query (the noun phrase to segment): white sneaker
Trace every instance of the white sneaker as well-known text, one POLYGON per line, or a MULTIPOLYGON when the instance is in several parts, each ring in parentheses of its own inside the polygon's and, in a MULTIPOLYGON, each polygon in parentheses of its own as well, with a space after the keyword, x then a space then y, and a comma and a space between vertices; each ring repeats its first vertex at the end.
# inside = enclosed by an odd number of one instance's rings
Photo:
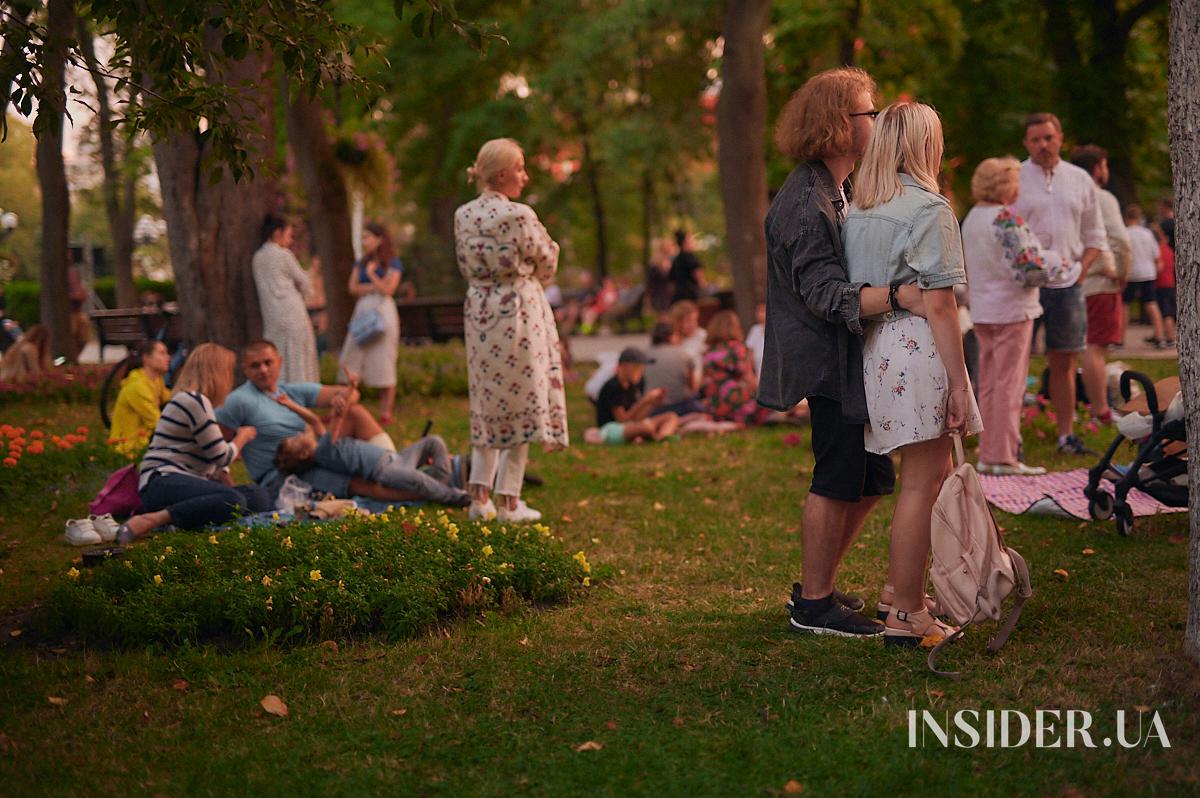
POLYGON ((540 512, 530 507, 522 500, 518 499, 516 507, 510 510, 501 507, 498 512, 498 520, 502 522, 515 523, 526 523, 539 521, 543 516, 540 512))
POLYGON ((102 543, 102 538, 88 518, 67 520, 65 527, 64 541, 69 545, 78 546, 96 545, 102 543))
POLYGON ((89 518, 95 530, 99 535, 103 543, 110 543, 116 540, 118 530, 120 526, 110 514, 103 515, 91 515, 89 518))
POLYGON ((483 520, 488 521, 496 519, 497 515, 497 510, 493 501, 489 498, 485 503, 471 502, 468 516, 469 520, 483 520))
POLYGON ((987 464, 980 461, 976 470, 982 474, 1001 476, 1039 476, 1048 473, 1044 467, 1036 466, 1029 466, 1022 462, 1018 462, 1014 465, 1004 464, 987 464))

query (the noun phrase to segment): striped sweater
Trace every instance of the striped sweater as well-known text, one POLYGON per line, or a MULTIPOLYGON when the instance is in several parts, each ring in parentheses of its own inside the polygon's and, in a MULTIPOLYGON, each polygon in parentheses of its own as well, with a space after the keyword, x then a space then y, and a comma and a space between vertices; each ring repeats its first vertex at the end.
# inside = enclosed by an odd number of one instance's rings
POLYGON ((220 427, 216 421, 210 399, 197 392, 179 392, 165 405, 149 442, 149 447, 140 465, 139 489, 143 489, 155 473, 173 473, 211 480, 237 457, 237 446, 225 441, 220 427))

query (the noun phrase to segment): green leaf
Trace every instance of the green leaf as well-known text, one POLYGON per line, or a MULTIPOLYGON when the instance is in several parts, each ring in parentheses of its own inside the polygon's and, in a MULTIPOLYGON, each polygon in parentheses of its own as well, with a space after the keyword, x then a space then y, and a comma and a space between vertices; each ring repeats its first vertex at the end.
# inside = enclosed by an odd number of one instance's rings
POLYGON ((425 12, 423 11, 417 14, 413 19, 411 26, 413 34, 418 38, 422 37, 425 25, 425 12))
POLYGON ((241 31, 236 30, 226 34, 222 41, 222 51, 228 57, 235 60, 240 60, 246 57, 248 52, 249 42, 247 35, 241 31))
POLYGON ((397 20, 402 20, 405 6, 411 1, 409 0, 394 0, 393 5, 394 13, 397 20))

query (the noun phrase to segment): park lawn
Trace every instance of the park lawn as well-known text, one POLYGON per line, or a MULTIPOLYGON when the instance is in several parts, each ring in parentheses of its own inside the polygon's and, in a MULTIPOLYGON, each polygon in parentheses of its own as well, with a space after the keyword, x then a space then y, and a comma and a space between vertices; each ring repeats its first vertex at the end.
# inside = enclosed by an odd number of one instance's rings
MULTIPOLYGON (((655 446, 597 448, 580 444, 561 454, 534 453, 530 468, 547 482, 526 495, 568 545, 616 571, 568 605, 469 616, 402 643, 373 637, 289 648, 208 644, 180 649, 108 650, 37 638, 36 628, 8 637, 76 555, 58 542, 64 518, 78 516, 105 474, 80 474, 81 488, 0 507, 0 609, 8 618, 0 651, 0 794, 339 795, 785 795, 792 780, 808 794, 1143 795, 1195 794, 1200 786, 1200 671, 1181 657, 1186 588, 1186 514, 1138 520, 1134 536, 1121 539, 1110 524, 1001 515, 1010 543, 1029 559, 1036 592, 1008 646, 995 658, 984 653, 988 628, 973 630, 945 656, 945 665, 963 670, 961 682, 931 676, 919 652, 885 650, 875 641, 810 638, 788 633, 783 603, 799 569, 798 520, 812 463, 805 428, 770 428, 722 438, 688 438, 655 446), (941 749, 928 735, 925 749, 909 749, 907 710, 1079 709, 1093 712, 1096 743, 1113 734, 1116 710, 1157 709, 1172 745, 1118 749, 941 749), (278 694, 290 707, 287 719, 264 714, 259 699, 278 694)), ((885 568, 890 499, 870 519, 843 567, 840 586, 875 599, 885 568)), ((465 450, 469 431, 464 397, 406 401, 393 431, 406 440, 418 434, 429 417, 454 450, 465 450)), ((54 416, 64 427, 95 422, 91 405, 6 407, 10 424, 54 416)), ((1069 468, 1092 461, 1053 455, 1051 439, 1026 432, 1029 462, 1069 468)), ((579 384, 568 389, 574 440, 592 420, 579 384)), ((1174 364, 1158 361, 1135 364, 1158 376, 1174 364)), ((1103 432, 1083 436, 1096 449, 1111 438, 1103 432)))

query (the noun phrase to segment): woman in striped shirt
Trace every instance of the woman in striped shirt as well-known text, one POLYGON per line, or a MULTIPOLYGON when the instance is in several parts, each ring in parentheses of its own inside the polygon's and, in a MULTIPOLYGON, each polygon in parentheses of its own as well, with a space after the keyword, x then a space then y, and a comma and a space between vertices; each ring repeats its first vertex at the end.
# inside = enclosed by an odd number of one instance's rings
POLYGON ((227 469, 244 445, 255 438, 256 429, 249 426, 239 428, 232 441, 226 442, 215 419, 213 406, 222 404, 233 386, 235 359, 233 351, 216 344, 206 343, 197 347, 188 358, 177 380, 175 394, 163 409, 140 467, 139 492, 146 512, 130 518, 118 531, 118 542, 129 543, 168 523, 187 530, 224 522, 240 512, 258 512, 270 509, 271 503, 266 491, 257 485, 232 486, 227 469))

